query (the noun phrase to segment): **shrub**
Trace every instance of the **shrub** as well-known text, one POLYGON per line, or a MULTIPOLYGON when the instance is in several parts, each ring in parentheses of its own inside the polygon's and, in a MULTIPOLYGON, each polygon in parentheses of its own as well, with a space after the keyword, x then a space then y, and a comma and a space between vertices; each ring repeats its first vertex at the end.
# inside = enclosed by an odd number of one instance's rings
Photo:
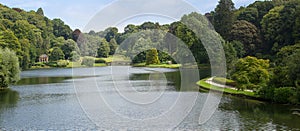
POLYGON ((52 61, 45 64, 48 66, 53 67, 57 67, 57 62, 52 61))
POLYGON ((89 67, 93 67, 94 65, 94 58, 92 57, 85 57, 82 59, 82 63, 81 64, 89 67))
POLYGON ((146 65, 155 64, 160 64, 160 61, 159 61, 157 49, 154 48, 149 50, 146 52, 146 65))
POLYGON ((54 47, 50 55, 49 59, 52 61, 56 61, 62 59, 66 58, 65 57, 64 53, 63 52, 60 48, 56 47, 54 47))
POLYGON ((289 87, 280 87, 282 88, 278 88, 274 90, 274 98, 273 98, 275 102, 282 103, 289 103, 290 101, 290 99, 293 95, 293 88, 289 87))
POLYGON ((95 63, 105 63, 107 62, 103 59, 97 59, 96 58, 95 63))
POLYGON ((40 67, 45 67, 45 63, 41 62, 37 62, 33 65, 35 66, 40 67))
POLYGON ((76 51, 72 51, 70 55, 71 55, 70 59, 72 62, 76 62, 80 60, 80 56, 76 51))
POLYGON ((18 58, 15 53, 15 52, 8 49, 7 48, 3 49, 0 48, 0 88, 5 88, 12 84, 15 84, 20 78, 20 70, 19 65, 18 58))
POLYGON ((70 63, 66 60, 60 60, 58 61, 57 62, 57 67, 68 67, 66 66, 70 63))

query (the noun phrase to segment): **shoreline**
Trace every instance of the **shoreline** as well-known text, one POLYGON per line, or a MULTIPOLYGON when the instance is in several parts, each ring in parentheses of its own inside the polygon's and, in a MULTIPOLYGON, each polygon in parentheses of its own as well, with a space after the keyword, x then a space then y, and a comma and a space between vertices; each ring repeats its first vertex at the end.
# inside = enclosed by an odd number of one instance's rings
POLYGON ((200 89, 198 90, 202 90, 211 91, 209 90, 216 92, 225 94, 235 96, 246 98, 257 100, 269 102, 269 101, 266 100, 261 98, 262 97, 257 96, 254 92, 248 91, 241 91, 240 89, 240 91, 236 89, 229 88, 217 86, 207 82, 210 78, 204 78, 206 79, 202 79, 196 83, 199 87, 200 89))

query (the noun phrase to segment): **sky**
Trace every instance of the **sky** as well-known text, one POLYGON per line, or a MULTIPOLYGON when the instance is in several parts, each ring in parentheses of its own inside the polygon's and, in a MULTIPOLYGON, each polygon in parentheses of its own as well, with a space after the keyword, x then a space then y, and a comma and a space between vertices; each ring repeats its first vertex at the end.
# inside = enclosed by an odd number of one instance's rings
MULTIPOLYGON (((130 3, 128 4, 119 4, 120 8, 118 13, 114 12, 110 14, 121 14, 125 13, 121 9, 134 10, 134 8, 142 8, 165 9, 166 7, 165 5, 171 4, 172 0, 71 0, 10 0, 0 0, 0 3, 9 7, 15 7, 23 9, 27 11, 36 10, 41 7, 43 9, 45 16, 51 19, 57 18, 61 19, 74 30, 75 29, 84 29, 92 19, 102 11, 113 5, 122 1, 127 1, 123 3, 130 3), (170 1, 168 3, 164 1, 170 1)), ((170 18, 150 15, 150 16, 145 15, 143 16, 136 17, 124 20, 122 23, 104 26, 115 26, 122 30, 126 24, 140 24, 146 21, 158 22, 162 24, 169 23, 176 20, 170 18)), ((207 12, 213 11, 217 4, 218 4, 218 0, 173 0, 176 1, 181 1, 185 2, 194 7, 199 12, 203 14, 207 12)), ((256 0, 233 0, 237 9, 241 6, 246 6, 255 1, 256 0)), ((105 16, 109 19, 114 19, 114 16, 105 16)), ((173 8, 181 8, 178 5, 173 8)), ((118 6, 114 6, 114 9, 118 8, 118 6)), ((106 18, 100 17, 104 20, 106 18)), ((172 8, 172 6, 169 7, 172 8)))

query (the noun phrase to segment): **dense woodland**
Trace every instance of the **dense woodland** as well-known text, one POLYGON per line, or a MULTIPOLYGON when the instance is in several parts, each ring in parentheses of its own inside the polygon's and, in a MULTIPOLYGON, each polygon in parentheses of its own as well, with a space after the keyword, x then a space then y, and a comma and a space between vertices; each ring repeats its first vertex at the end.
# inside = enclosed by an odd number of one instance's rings
MULTIPOLYGON (((119 49, 125 55, 131 56, 127 52, 143 48, 149 44, 170 43, 175 41, 168 41, 171 34, 182 40, 193 54, 198 64, 211 64, 209 58, 200 38, 196 34, 195 30, 189 29, 187 25, 191 21, 194 26, 209 26, 208 23, 203 22, 204 15, 212 24, 215 30, 208 29, 203 29, 220 38, 225 51, 227 68, 227 77, 236 81, 239 89, 250 89, 255 91, 259 97, 276 102, 298 104, 300 103, 300 36, 300 0, 286 0, 258 1, 245 7, 235 8, 234 3, 230 0, 220 0, 214 11, 202 15, 194 12, 183 16, 181 20, 170 24, 162 25, 158 23, 146 22, 140 25, 134 25, 130 24, 126 26, 123 33, 114 27, 110 27, 103 31, 98 32, 92 31, 86 33, 82 32, 78 29, 73 30, 60 19, 50 19, 44 16, 43 10, 40 8, 36 11, 27 11, 17 8, 10 8, 0 4, 0 45, 3 49, 0 50, 0 58, 1 68, 0 73, 1 87, 6 87, 19 79, 11 74, 18 74, 18 66, 24 70, 28 69, 38 64, 38 59, 40 55, 45 54, 49 56, 50 63, 56 62, 56 65, 63 65, 68 63, 65 61, 81 61, 81 57, 88 56, 104 58, 114 54, 119 45, 125 42, 133 42, 135 46, 124 47, 119 49), (17 58, 12 58, 10 62, 6 62, 6 54, 15 54, 17 58), (12 61, 19 61, 17 64, 12 61)), ((151 61, 156 61, 153 63, 164 63, 168 61, 172 61, 176 64, 172 57, 176 54, 183 54, 178 46, 171 50, 173 54, 167 54, 165 51, 152 49, 149 51, 140 52, 135 57, 131 58, 133 63, 148 63, 145 59, 154 56, 151 61)))

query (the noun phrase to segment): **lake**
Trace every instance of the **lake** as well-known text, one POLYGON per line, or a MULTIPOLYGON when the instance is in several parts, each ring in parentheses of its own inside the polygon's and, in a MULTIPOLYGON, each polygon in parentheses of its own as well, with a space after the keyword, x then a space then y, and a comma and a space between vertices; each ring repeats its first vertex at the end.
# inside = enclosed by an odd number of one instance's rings
MULTIPOLYGON (((169 129, 176 130, 281 130, 300 130, 300 116, 293 115, 291 110, 296 109, 300 107, 294 106, 275 104, 231 96, 223 95, 221 100, 210 119, 203 124, 199 124, 199 117, 207 99, 209 92, 181 91, 181 80, 190 78, 182 78, 179 70, 175 69, 142 68, 124 67, 114 68, 113 73, 110 67, 98 67, 96 68, 52 69, 47 69, 24 71, 21 74, 21 79, 17 85, 13 86, 8 90, 0 92, 0 130, 116 130, 120 129, 125 130, 165 130, 169 129)), ((200 78, 208 77, 210 73, 209 69, 199 69, 200 78)), ((186 86, 195 86, 193 84, 186 86)))

